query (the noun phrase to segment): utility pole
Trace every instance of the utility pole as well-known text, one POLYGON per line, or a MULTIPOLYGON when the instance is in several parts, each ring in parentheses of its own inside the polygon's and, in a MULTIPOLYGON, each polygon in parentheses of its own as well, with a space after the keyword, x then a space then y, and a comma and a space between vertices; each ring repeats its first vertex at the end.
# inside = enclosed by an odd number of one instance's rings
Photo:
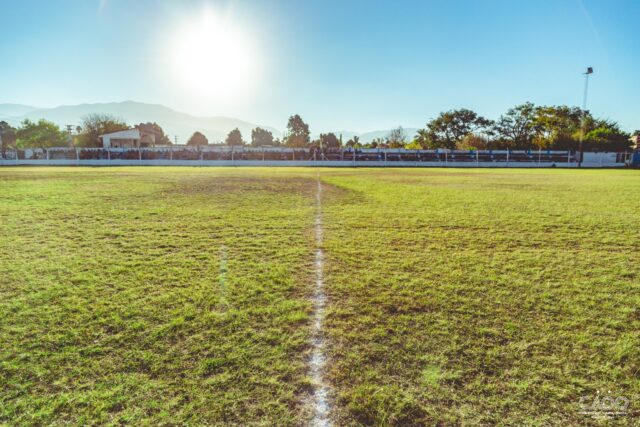
POLYGON ((68 144, 71 148, 72 144, 73 146, 72 141, 72 133, 73 125, 66 125, 66 128, 68 136, 68 144))
POLYGON ((588 89, 589 76, 593 73, 593 67, 588 67, 585 73, 583 73, 585 77, 585 81, 583 97, 582 113, 580 134, 579 143, 579 150, 578 167, 582 167, 583 155, 583 142, 585 130, 586 113, 588 89))

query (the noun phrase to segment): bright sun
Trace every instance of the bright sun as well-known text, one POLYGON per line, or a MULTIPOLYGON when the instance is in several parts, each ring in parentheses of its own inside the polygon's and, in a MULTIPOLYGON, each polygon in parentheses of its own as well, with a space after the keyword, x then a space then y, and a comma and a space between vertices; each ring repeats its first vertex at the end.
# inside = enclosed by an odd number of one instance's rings
POLYGON ((173 57, 177 75, 184 85, 200 95, 218 98, 236 97, 245 92, 252 83, 251 79, 255 66, 250 44, 241 32, 210 14, 205 14, 200 22, 194 22, 184 29, 176 39, 173 49, 173 57))

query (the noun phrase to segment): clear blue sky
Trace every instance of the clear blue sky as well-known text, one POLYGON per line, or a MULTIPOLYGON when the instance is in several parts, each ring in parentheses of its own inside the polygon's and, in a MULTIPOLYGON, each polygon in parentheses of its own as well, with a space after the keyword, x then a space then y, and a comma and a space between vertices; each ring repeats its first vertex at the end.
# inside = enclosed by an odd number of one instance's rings
POLYGON ((233 116, 283 129, 290 114, 300 113, 314 132, 333 130, 368 131, 396 126, 419 127, 441 111, 461 107, 471 108, 492 119, 509 107, 529 100, 537 104, 581 104, 583 82, 581 73, 587 65, 595 68, 590 87, 589 108, 597 115, 618 121, 626 130, 640 129, 640 1, 551 0, 511 1, 458 0, 442 1, 320 0, 153 1, 148 0, 25 0, 3 1, 0 31, 0 101, 47 107, 68 104, 130 100, 163 104, 192 114, 233 116), (194 77, 179 62, 189 62, 188 35, 203 25, 203 14, 212 14, 233 38, 240 33, 241 49, 251 56, 242 73, 218 72, 234 65, 214 52, 201 52, 219 83, 205 89, 202 75, 194 77), (217 90, 232 92, 218 96, 217 90))

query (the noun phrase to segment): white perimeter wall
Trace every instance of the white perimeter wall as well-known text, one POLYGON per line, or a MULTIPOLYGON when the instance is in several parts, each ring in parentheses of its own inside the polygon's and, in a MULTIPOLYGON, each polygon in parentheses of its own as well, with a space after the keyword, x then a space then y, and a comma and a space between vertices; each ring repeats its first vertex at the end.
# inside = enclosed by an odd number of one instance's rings
MULTIPOLYGON (((89 160, 21 160, 0 160, 0 166, 27 165, 60 166, 67 165, 90 166, 218 166, 250 166, 313 167, 445 167, 468 168, 480 167, 485 168, 545 168, 552 167, 552 162, 444 162, 390 161, 386 162, 382 161, 300 161, 286 160, 282 161, 272 160, 182 160, 89 160)), ((625 167, 625 163, 616 163, 616 153, 584 153, 583 167, 591 167, 596 168, 625 167)), ((577 167, 577 163, 558 162, 554 165, 559 168, 568 168, 577 167)))
MULTIPOLYGON (((241 161, 219 160, 214 161, 186 160, 16 160, 0 160, 0 166, 34 165, 49 166, 185 166, 249 166, 312 167, 439 167, 472 168, 476 167, 485 168, 550 168, 554 164, 550 162, 508 162, 425 162, 403 161, 388 162, 378 161, 360 161, 356 162, 348 161, 254 161, 247 160, 241 161)), ((599 164, 589 164, 583 163, 583 167, 624 167, 625 163, 599 164)), ((568 168, 577 167, 577 163, 556 163, 555 166, 559 168, 568 168)))
POLYGON ((615 153, 600 153, 585 152, 583 155, 583 166, 588 167, 606 167, 616 164, 617 154, 615 153))

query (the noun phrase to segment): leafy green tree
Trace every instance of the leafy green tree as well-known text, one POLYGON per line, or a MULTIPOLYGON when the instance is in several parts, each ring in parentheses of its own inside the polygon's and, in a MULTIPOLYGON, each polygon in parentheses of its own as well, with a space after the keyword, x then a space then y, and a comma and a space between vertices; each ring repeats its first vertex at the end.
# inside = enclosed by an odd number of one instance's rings
MULTIPOLYGON (((580 136, 583 113, 581 109, 577 107, 561 106, 540 106, 535 109, 535 124, 536 134, 534 138, 533 146, 537 148, 548 149, 564 149, 577 150, 578 142, 580 136)), ((585 128, 589 129, 592 122, 590 115, 586 114, 585 121, 585 128)))
POLYGON ((456 148, 462 150, 486 150, 491 148, 491 141, 486 137, 470 133, 465 136, 460 143, 457 144, 456 148))
POLYGON ((99 135, 125 130, 129 128, 125 122, 108 114, 102 114, 95 113, 85 116, 82 120, 82 132, 78 135, 77 142, 79 146, 86 147, 102 147, 102 142, 99 135))
POLYGON ((261 128, 257 127, 252 130, 251 137, 251 146, 269 146, 274 144, 274 140, 272 132, 261 128))
POLYGON ((533 143, 536 136, 538 123, 536 119, 536 108, 533 103, 527 102, 527 103, 519 105, 510 109, 495 122, 493 126, 494 134, 503 142, 505 146, 517 149, 529 149, 533 147, 533 143))
POLYGON ((584 147, 586 150, 616 152, 628 150, 631 148, 631 143, 629 134, 621 131, 617 124, 601 121, 598 127, 590 131, 586 134, 584 139, 585 143, 584 147))
MULTIPOLYGON (((515 112, 517 119, 506 123, 516 123, 515 132, 512 128, 511 138, 516 142, 516 148, 536 148, 562 150, 577 150, 579 146, 579 139, 583 137, 583 150, 612 151, 621 151, 629 148, 628 134, 622 131, 615 122, 594 118, 588 111, 584 111, 577 107, 561 106, 541 106, 531 109, 532 104, 524 104, 523 108, 515 112), (521 137, 517 138, 518 133, 521 137)), ((502 119, 496 125, 497 133, 503 137, 508 134, 504 131, 508 126, 498 127, 505 124, 502 119)))
MULTIPOLYGON (((374 138, 368 145, 369 148, 385 148, 385 142, 383 138, 377 137, 379 138, 374 138)), ((356 146, 361 146, 358 142, 357 137, 354 137, 354 140, 356 140, 356 146)))
POLYGON ((296 115, 290 117, 288 123, 287 128, 286 145, 292 147, 305 147, 309 145, 310 141, 310 133, 308 124, 305 123, 300 116, 296 114, 296 115))
POLYGON ((402 148, 406 143, 407 137, 405 132, 401 125, 398 127, 391 130, 386 137, 386 142, 389 148, 402 148))
MULTIPOLYGON (((348 140, 345 144, 346 147, 359 147, 361 146, 359 142, 359 136, 354 136, 354 137, 348 140)), ((376 147, 371 147, 374 148, 376 147)))
POLYGON ((408 149, 409 150, 418 150, 423 149, 422 145, 417 141, 415 139, 410 142, 406 144, 404 148, 408 149))
POLYGON ((196 131, 192 135, 187 142, 188 147, 189 146, 197 146, 208 145, 208 140, 205 135, 198 131, 196 131))
POLYGON ((16 141, 16 130, 10 125, 4 121, 0 121, 0 152, 4 156, 7 150, 11 147, 15 147, 16 141))
POLYGON ((418 129, 413 141, 416 145, 420 146, 420 149, 431 149, 444 148, 438 146, 438 142, 433 139, 434 135, 427 129, 418 129))
POLYGON ((166 135, 162 127, 155 122, 148 122, 146 123, 141 123, 136 126, 139 130, 149 133, 155 134, 155 145, 172 145, 170 138, 166 135))
POLYGON ((453 110, 441 113, 438 117, 428 122, 423 135, 424 142, 434 146, 434 148, 444 148, 455 149, 465 136, 478 131, 488 131, 493 122, 481 116, 472 110, 464 109, 453 110))
POLYGON ((55 123, 42 119, 34 122, 26 118, 21 124, 16 133, 17 146, 20 148, 40 148, 59 147, 67 145, 67 136, 55 123))
POLYGON ((246 144, 242 138, 242 135, 239 129, 235 128, 234 130, 230 131, 225 141, 226 145, 231 146, 238 146, 246 144))
POLYGON ((329 133, 325 134, 320 134, 320 143, 323 148, 337 148, 341 147, 341 145, 340 141, 337 136, 333 133, 329 133))

